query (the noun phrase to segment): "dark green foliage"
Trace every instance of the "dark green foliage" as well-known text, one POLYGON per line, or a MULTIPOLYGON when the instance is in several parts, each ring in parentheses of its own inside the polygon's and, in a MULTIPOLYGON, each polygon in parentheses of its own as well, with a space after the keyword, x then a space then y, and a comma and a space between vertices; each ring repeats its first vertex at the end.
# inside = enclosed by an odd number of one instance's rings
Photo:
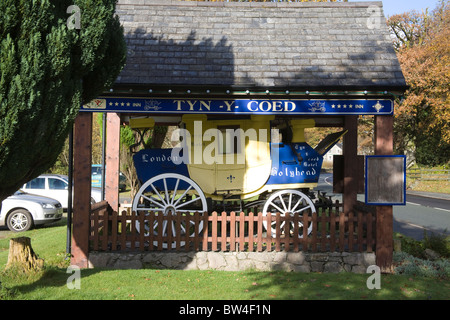
POLYGON ((427 259, 425 252, 426 249, 430 249, 436 252, 441 257, 446 259, 450 258, 450 236, 446 234, 441 234, 429 233, 425 231, 423 239, 419 241, 409 237, 400 236, 401 242, 401 247, 402 251, 413 256, 422 259, 427 259))
POLYGON ((112 84, 125 64, 126 50, 122 29, 118 19, 114 14, 116 0, 0 0, 0 200, 17 190, 21 185, 48 169, 54 162, 61 150, 81 104, 89 102, 112 84), (66 12, 69 5, 78 5, 81 13, 81 29, 68 30, 67 21, 72 14, 66 12))
POLYGON ((450 144, 446 143, 443 138, 443 131, 439 128, 437 129, 424 131, 416 133, 416 159, 417 163, 427 166, 435 166, 444 165, 450 162, 450 144))
POLYGON ((446 234, 438 234, 430 233, 425 232, 423 242, 424 248, 428 248, 434 251, 440 255, 442 257, 448 259, 450 258, 450 237, 446 234))
POLYGON ((405 238, 401 238, 401 247, 402 251, 411 255, 418 258, 425 259, 424 249, 425 251, 425 249, 422 242, 409 237, 403 237, 405 238))
POLYGON ((401 242, 401 252, 394 252, 393 260, 396 274, 403 274, 409 276, 417 276, 444 279, 449 279, 450 275, 450 263, 449 259, 450 255, 450 237, 446 234, 439 234, 429 233, 425 231, 423 239, 419 241, 409 237, 400 236, 401 242), (438 258, 432 258, 426 253, 426 249, 430 249, 437 254, 438 258))
POLYGON ((431 261, 424 259, 419 258, 404 252, 394 252, 394 266, 395 264, 394 273, 397 274, 401 274, 409 277, 414 276, 424 277, 428 278, 445 279, 449 279, 450 275, 450 264, 449 260, 442 259, 442 260, 431 261))

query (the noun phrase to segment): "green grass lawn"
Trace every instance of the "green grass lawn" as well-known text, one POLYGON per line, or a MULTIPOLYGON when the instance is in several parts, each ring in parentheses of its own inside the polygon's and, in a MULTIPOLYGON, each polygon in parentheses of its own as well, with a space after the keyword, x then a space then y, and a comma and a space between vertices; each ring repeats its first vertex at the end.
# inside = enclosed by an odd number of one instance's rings
POLYGON ((68 276, 65 271, 52 269, 44 272, 35 279, 6 281, 2 278, 4 286, 13 290, 11 298, 31 300, 41 299, 111 300, 240 300, 328 300, 337 299, 341 300, 406 299, 449 299, 449 283, 442 280, 437 280, 388 275, 382 277, 380 290, 369 290, 366 286, 367 275, 340 274, 336 275, 311 273, 255 272, 193 271, 165 270, 81 270, 81 288, 69 290, 66 284, 68 276))
POLYGON ((8 253, 9 238, 0 239, 0 299, 29 300, 165 300, 334 300, 400 300, 419 299, 446 300, 450 299, 450 282, 446 280, 398 275, 381 275, 381 290, 369 290, 366 285, 369 274, 358 275, 349 273, 333 274, 310 273, 266 272, 247 271, 243 272, 162 270, 149 269, 131 270, 91 269, 81 270, 81 288, 70 290, 67 286, 67 280, 72 274, 66 272, 70 262, 65 260, 66 230, 63 221, 56 225, 36 229, 20 234, 13 234, 12 237, 25 236, 30 237, 34 251, 45 260, 44 270, 31 275, 26 275, 16 270, 5 271, 8 253))

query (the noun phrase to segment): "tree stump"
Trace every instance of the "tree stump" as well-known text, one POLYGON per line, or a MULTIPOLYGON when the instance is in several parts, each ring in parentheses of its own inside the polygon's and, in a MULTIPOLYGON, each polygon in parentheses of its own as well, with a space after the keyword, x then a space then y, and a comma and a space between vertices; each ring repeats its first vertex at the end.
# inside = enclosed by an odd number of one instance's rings
POLYGON ((21 269, 27 273, 41 269, 43 267, 44 263, 43 259, 39 259, 32 249, 31 244, 31 239, 27 237, 20 237, 16 238, 10 239, 10 243, 8 259, 7 263, 6 268, 15 267, 21 269))

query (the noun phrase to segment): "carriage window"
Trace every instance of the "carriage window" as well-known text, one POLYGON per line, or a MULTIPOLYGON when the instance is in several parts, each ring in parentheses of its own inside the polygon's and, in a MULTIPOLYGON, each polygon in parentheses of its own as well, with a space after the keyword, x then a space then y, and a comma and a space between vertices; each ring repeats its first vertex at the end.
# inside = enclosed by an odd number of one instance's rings
POLYGON ((221 132, 223 139, 221 142, 219 139, 219 152, 222 154, 237 154, 241 153, 241 130, 239 125, 230 125, 228 126, 218 126, 217 129, 221 132))

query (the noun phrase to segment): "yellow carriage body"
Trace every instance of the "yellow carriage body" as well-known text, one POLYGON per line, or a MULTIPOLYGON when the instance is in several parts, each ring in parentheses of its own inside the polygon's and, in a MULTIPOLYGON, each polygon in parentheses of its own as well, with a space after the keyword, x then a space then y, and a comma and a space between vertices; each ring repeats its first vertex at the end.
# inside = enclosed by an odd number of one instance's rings
MULTIPOLYGON (((270 176, 272 168, 271 149, 271 122, 275 117, 271 115, 253 115, 248 119, 215 120, 209 119, 203 114, 189 114, 182 117, 186 129, 190 134, 190 139, 187 143, 189 155, 188 171, 190 176, 201 188, 205 193, 212 197, 216 196, 220 199, 227 196, 240 195, 244 199, 258 194, 267 189, 275 187, 265 186, 270 176)), ((290 120, 293 131, 292 142, 304 142, 304 129, 308 127, 315 127, 315 122, 311 119, 290 120)), ((309 188, 316 185, 308 185, 309 188)))
POLYGON ((205 193, 213 195, 233 195, 250 193, 262 187, 269 177, 271 168, 270 147, 270 122, 275 117, 271 116, 253 116, 249 119, 229 120, 207 120, 206 115, 186 115, 182 117, 187 130, 191 135, 191 143, 187 145, 191 160, 188 165, 189 176, 196 181, 205 193), (216 136, 218 132, 221 137, 216 136))

